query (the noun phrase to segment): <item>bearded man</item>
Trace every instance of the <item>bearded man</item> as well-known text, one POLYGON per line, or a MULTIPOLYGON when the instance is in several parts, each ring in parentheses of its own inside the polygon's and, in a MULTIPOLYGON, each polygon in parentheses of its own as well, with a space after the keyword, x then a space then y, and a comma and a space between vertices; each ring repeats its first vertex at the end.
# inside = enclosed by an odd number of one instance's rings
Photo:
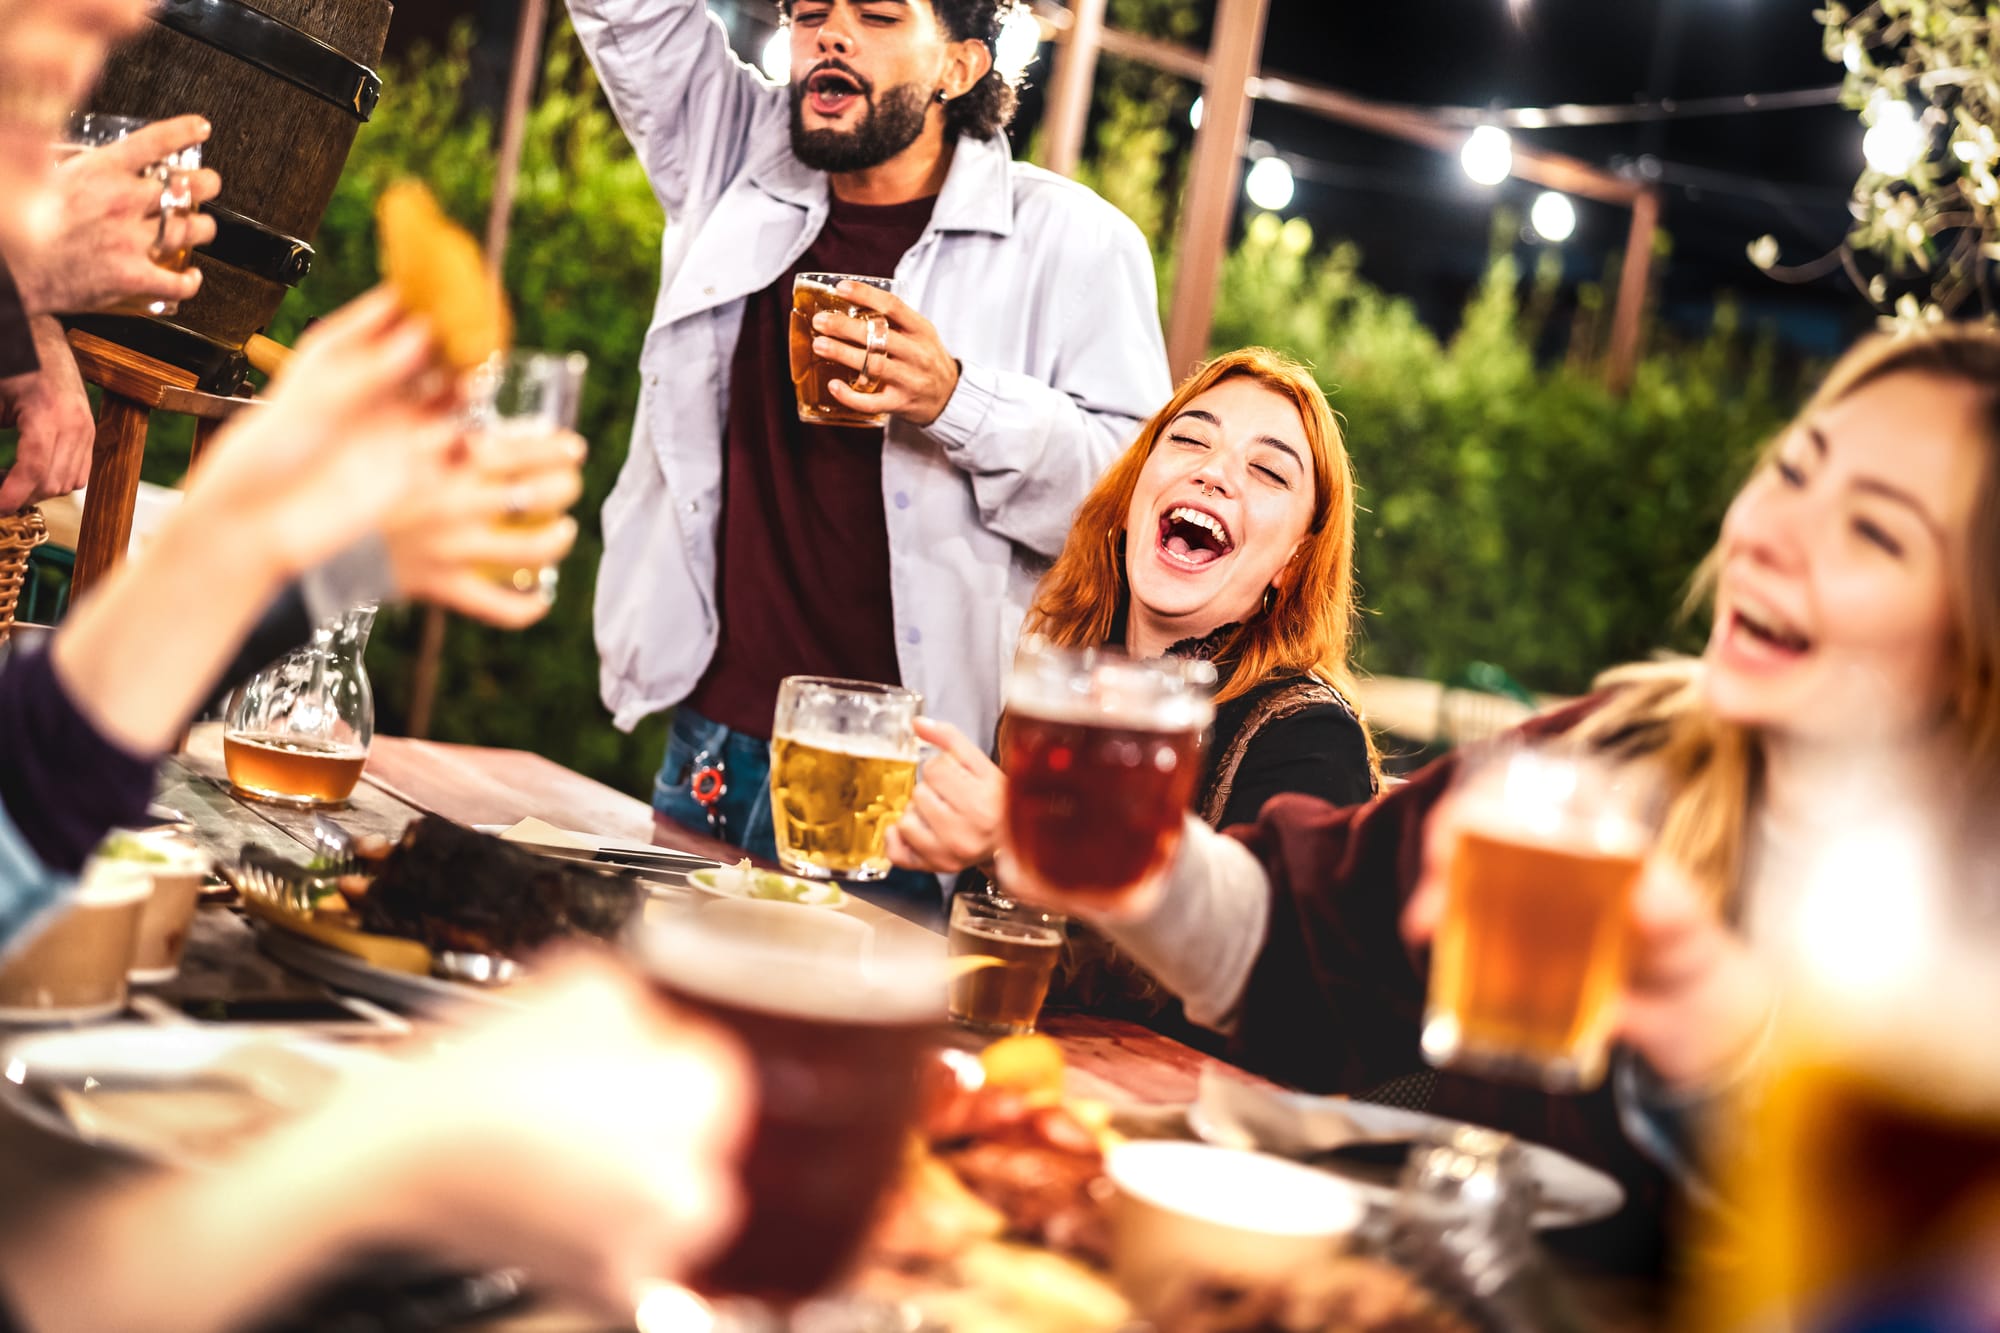
POLYGON ((772 855, 767 748, 779 680, 795 673, 900 683, 925 695, 925 711, 978 738, 993 736, 1003 673, 1037 576, 1065 542, 1074 506, 1169 389, 1150 255, 1135 225, 1083 186, 1012 159, 1004 134, 1016 90, 993 66, 1002 0, 780 0, 790 36, 790 87, 774 87, 730 53, 724 29, 699 0, 569 0, 576 28, 667 213, 660 289, 641 361, 644 379, 630 454, 604 512, 606 548, 595 600, 603 695, 621 728, 676 706, 673 734, 652 798, 658 817, 772 855), (801 423, 786 352, 794 276, 802 272, 894 278, 894 293, 848 283, 841 296, 872 315, 816 315, 812 350, 844 368, 828 390, 841 406, 888 420, 885 429, 801 423))

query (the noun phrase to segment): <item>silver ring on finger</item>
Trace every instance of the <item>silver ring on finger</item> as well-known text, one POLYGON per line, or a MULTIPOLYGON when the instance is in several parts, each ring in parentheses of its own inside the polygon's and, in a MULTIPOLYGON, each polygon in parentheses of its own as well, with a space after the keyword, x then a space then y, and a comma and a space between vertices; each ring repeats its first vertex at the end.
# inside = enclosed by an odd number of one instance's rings
POLYGON ((889 359, 887 322, 878 318, 867 321, 867 339, 862 366, 856 378, 855 388, 862 392, 873 392, 877 386, 876 377, 870 372, 878 357, 885 364, 889 359))

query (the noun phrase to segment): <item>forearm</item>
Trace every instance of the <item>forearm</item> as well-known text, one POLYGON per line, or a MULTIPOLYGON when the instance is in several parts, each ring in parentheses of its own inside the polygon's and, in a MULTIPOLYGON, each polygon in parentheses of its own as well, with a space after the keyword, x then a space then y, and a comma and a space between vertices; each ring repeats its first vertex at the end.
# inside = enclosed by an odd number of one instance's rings
POLYGON ((342 1157, 284 1137, 217 1170, 159 1175, 111 1185, 24 1226, 0 1248, 0 1284, 25 1333, 144 1328, 153 1333, 209 1333, 243 1326, 307 1287, 315 1277, 385 1236, 386 1228, 366 1212, 385 1191, 351 1177, 351 1166, 342 1157))
POLYGON ((55 672, 69 696, 104 737, 131 752, 154 755, 164 752, 184 728, 249 629, 287 580, 288 572, 261 547, 253 527, 210 512, 195 491, 143 554, 116 567, 102 585, 77 603, 50 649, 55 672))
POLYGON ((1242 843, 1215 832, 1190 815, 1165 888, 1150 914, 1138 921, 1100 925, 1102 932, 1182 1000, 1189 1018, 1220 1031, 1231 1027, 1269 925, 1270 883, 1262 867, 1242 843))

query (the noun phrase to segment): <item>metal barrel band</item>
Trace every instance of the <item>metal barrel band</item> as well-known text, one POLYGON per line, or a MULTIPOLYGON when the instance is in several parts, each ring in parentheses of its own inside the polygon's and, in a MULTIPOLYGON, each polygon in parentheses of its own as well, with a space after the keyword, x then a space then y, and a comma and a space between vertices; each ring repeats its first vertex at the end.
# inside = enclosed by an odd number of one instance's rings
POLYGON ((369 120, 381 94, 381 80, 375 72, 334 47, 239 0, 166 0, 152 17, 163 26, 257 66, 351 113, 359 122, 369 120))
POLYGON ((197 249, 197 253, 283 286, 294 287, 310 273, 315 252, 308 243, 273 229, 255 219, 211 203, 202 210, 216 221, 215 239, 197 249))

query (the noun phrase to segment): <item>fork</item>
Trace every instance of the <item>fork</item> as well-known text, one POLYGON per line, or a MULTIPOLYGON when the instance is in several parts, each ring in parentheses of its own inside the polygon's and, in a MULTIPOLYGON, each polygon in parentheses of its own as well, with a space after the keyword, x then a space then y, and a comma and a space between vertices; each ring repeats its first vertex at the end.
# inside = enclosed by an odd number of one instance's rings
POLYGON ((245 843, 238 855, 234 876, 238 889, 269 904, 294 912, 309 913, 316 895, 315 889, 330 881, 330 877, 303 868, 253 843, 245 843))
POLYGON ((314 813, 312 827, 314 856, 312 873, 333 878, 358 872, 360 864, 353 835, 338 823, 322 814, 314 813))

